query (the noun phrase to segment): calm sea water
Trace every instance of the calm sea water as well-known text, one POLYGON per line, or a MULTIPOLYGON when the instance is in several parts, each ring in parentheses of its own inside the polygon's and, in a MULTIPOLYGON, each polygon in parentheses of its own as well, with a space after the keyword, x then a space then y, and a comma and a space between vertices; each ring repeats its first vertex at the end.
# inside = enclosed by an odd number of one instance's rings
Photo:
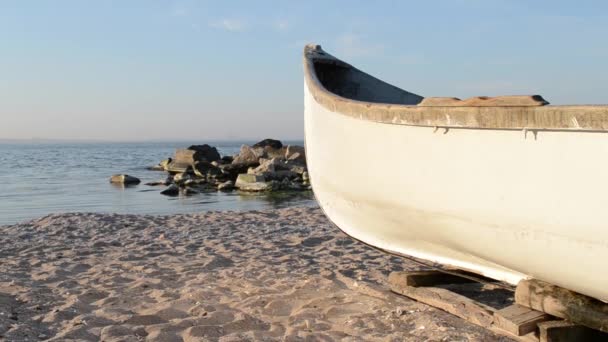
MULTIPOLYGON (((102 212, 164 214, 209 211, 214 210, 246 210, 276 208, 297 205, 314 205, 314 200, 311 192, 258 195, 241 195, 236 192, 228 193, 206 193, 188 197, 167 197, 159 194, 162 188, 143 185, 148 181, 160 180, 166 177, 165 172, 151 171, 145 169, 172 155, 175 149, 187 147, 190 143, 180 142, 164 143, 47 143, 43 144, 25 143, 0 143, 0 225, 9 224, 58 212, 102 212), (140 178, 142 182, 139 186, 124 188, 109 184, 109 176, 118 173, 126 173, 140 178)), ((200 144, 205 143, 216 146, 222 155, 235 155, 243 143, 251 144, 253 142, 195 142, 200 144)), ((298 141, 285 143, 304 144, 298 141)))

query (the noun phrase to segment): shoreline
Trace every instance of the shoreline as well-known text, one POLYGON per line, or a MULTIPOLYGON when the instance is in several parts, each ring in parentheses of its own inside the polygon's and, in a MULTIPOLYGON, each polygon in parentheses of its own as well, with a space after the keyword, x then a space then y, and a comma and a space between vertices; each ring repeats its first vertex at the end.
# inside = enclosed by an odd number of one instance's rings
POLYGON ((508 340, 441 311, 390 292, 386 283, 390 271, 422 269, 418 264, 379 252, 349 238, 328 222, 318 207, 291 207, 271 210, 160 215, 81 213, 53 214, 37 219, 0 228, 0 339, 32 341, 47 340, 161 341, 326 340, 480 340, 508 340))

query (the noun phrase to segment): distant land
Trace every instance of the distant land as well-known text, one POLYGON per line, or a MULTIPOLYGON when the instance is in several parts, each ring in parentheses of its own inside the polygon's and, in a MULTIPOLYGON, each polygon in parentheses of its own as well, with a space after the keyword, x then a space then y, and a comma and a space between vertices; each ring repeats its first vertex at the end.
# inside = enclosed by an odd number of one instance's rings
POLYGON ((55 143, 107 143, 112 141, 107 140, 85 139, 50 139, 38 138, 8 139, 0 138, 0 144, 11 144, 15 143, 17 144, 30 143, 34 144, 55 143))

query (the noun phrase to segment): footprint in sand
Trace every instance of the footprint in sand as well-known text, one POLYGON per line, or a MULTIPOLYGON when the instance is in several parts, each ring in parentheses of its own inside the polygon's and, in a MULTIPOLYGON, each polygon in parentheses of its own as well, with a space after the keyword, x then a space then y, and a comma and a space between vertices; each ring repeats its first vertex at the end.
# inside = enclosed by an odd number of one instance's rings
POLYGON ((264 315, 275 316, 289 316, 293 310, 292 305, 289 301, 278 299, 280 300, 274 300, 265 305, 263 311, 264 315))
POLYGON ((204 270, 213 270, 217 268, 224 268, 228 267, 233 266, 234 263, 233 260, 220 255, 214 255, 209 262, 205 264, 202 268, 204 270))
POLYGON ((325 242, 333 239, 335 237, 328 236, 326 237, 312 237, 304 239, 301 243, 303 246, 308 247, 315 247, 325 242))
POLYGON ((124 341, 140 341, 145 338, 148 334, 142 326, 118 325, 111 325, 104 327, 101 331, 100 336, 100 340, 105 342, 124 341))

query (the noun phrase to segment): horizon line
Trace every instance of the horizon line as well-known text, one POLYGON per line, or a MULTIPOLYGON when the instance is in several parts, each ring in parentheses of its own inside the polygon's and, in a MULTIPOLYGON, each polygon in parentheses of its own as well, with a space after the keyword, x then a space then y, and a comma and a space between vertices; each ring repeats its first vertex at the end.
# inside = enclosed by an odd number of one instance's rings
POLYGON ((275 139, 281 141, 303 141, 305 137, 295 138, 279 138, 273 137, 259 138, 261 137, 254 138, 250 137, 236 138, 210 138, 206 139, 202 138, 187 138, 165 139, 141 139, 137 140, 117 139, 96 139, 74 138, 0 138, 0 144, 5 143, 87 143, 165 143, 175 142, 180 143, 191 143, 198 141, 203 144, 207 142, 241 142, 260 141, 266 139, 275 139))

